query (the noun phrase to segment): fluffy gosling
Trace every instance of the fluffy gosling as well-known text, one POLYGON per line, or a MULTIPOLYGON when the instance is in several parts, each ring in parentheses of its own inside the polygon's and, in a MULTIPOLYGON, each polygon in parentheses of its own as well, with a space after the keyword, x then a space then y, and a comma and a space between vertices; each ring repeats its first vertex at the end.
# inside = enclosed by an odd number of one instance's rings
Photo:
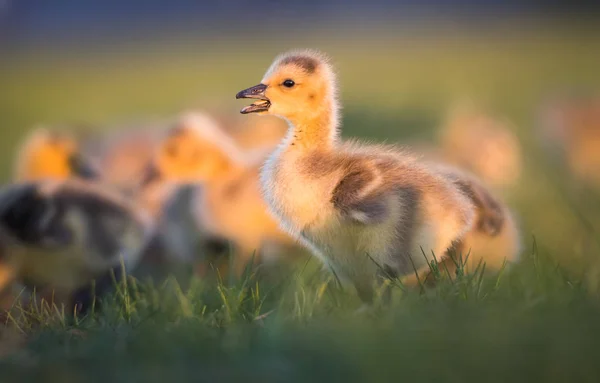
POLYGON ((34 181, 48 179, 64 180, 72 176, 75 169, 78 176, 84 178, 92 178, 96 171, 89 161, 83 160, 79 152, 77 139, 69 133, 56 131, 42 126, 33 130, 23 141, 18 148, 14 169, 13 180, 17 182, 34 181))
POLYGON ((253 256, 257 258, 263 252, 273 250, 273 246, 292 244, 291 238, 283 233, 274 219, 270 215, 260 193, 258 178, 260 159, 255 156, 246 157, 233 140, 207 115, 200 113, 189 114, 183 117, 179 123, 171 130, 160 146, 154 160, 155 169, 159 177, 174 181, 199 184, 195 195, 194 214, 196 218, 196 226, 205 238, 226 238, 234 244, 238 256, 234 263, 234 270, 237 275, 241 274, 253 256))
POLYGON ((136 265, 151 233, 150 221, 143 212, 133 207, 119 196, 109 192, 95 184, 83 180, 72 179, 63 181, 51 180, 14 184, 0 189, 0 239, 4 247, 3 288, 12 281, 19 281, 47 292, 51 291, 55 297, 83 312, 90 308, 95 295, 99 296, 112 286, 112 273, 120 274, 122 260, 127 272, 136 265))
POLYGON ((424 253, 442 255, 463 237, 473 224, 474 210, 472 203, 452 182, 424 166, 394 147, 365 145, 354 142, 341 142, 339 130, 339 103, 337 99, 337 82, 331 66, 322 55, 314 52, 290 52, 277 57, 259 84, 238 93, 236 98, 250 98, 259 100, 242 109, 241 113, 271 114, 285 118, 290 123, 287 136, 270 156, 261 171, 261 183, 263 194, 271 211, 278 219, 282 227, 300 239, 338 274, 352 281, 363 301, 371 302, 373 298, 373 282, 381 271, 389 276, 403 276, 427 266, 424 253))

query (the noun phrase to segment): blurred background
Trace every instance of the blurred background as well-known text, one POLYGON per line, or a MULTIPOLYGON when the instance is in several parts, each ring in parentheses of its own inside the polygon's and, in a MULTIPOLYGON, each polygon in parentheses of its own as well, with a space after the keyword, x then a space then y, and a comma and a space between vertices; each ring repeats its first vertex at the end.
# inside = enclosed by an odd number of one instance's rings
POLYGON ((526 251, 531 251, 533 239, 575 273, 585 269, 590 279, 600 278, 599 239, 600 209, 600 3, 589 1, 394 1, 245 1, 201 2, 189 0, 158 1, 0 0, 0 121, 3 129, 0 144, 0 178, 9 180, 16 144, 37 124, 92 127, 104 131, 134 121, 170 118, 189 108, 216 111, 235 120, 242 105, 234 99, 236 92, 259 82, 275 55, 291 48, 316 48, 329 53, 338 69, 344 113, 344 134, 409 145, 425 156, 457 163, 480 175, 506 199, 519 217, 526 251))

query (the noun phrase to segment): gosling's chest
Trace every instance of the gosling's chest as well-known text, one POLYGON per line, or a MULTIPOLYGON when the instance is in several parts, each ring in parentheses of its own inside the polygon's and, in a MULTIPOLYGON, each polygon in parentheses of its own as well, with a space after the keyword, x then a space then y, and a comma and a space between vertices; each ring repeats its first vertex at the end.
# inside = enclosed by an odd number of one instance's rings
POLYGON ((327 177, 313 177, 309 174, 304 174, 301 170, 301 159, 289 158, 285 160, 266 164, 263 170, 262 180, 263 194, 273 211, 289 224, 299 230, 309 227, 322 225, 329 220, 334 212, 331 200, 331 193, 336 183, 337 175, 333 173, 327 177))

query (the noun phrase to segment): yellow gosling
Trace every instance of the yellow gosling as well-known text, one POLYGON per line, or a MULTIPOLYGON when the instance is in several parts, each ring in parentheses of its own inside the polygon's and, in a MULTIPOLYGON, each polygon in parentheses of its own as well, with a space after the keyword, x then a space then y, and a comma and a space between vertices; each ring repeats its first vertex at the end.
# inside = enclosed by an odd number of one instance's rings
POLYGON ((42 127, 34 129, 24 140, 23 143, 19 146, 14 167, 14 172, 13 179, 17 182, 30 181, 46 179, 54 179, 63 180, 72 176, 73 167, 77 167, 82 176, 88 176, 92 169, 87 167, 86 162, 81 160, 78 150, 78 143, 76 138, 68 133, 57 131, 42 127))
MULTIPOLYGON (((14 164, 13 181, 18 183, 47 180, 64 180, 74 177, 90 178, 94 170, 90 163, 84 160, 78 152, 78 143, 75 136, 67 132, 45 127, 37 127, 26 136, 18 147, 14 164)), ((15 279, 15 271, 13 265, 7 261, 8 257, 3 255, 0 265, 0 291, 12 300, 20 292, 7 288, 15 279)), ((7 254, 10 250, 2 243, 2 253, 7 254)))
POLYGON ((197 227, 204 237, 226 238, 235 244, 238 256, 234 264, 236 272, 239 276, 254 254, 257 258, 262 252, 270 250, 273 245, 281 244, 288 245, 292 243, 291 238, 283 233, 274 219, 270 215, 260 193, 258 176, 261 157, 254 155, 246 156, 231 138, 207 115, 199 113, 185 115, 168 134, 159 148, 155 158, 154 163, 158 176, 168 180, 201 185, 195 191, 194 213, 197 227))
POLYGON ((308 51, 297 51, 280 55, 268 70, 260 84, 238 93, 236 97, 258 99, 255 103, 242 109, 242 113, 272 114, 288 119, 289 129, 286 137, 268 159, 261 171, 261 183, 263 194, 270 209, 285 229, 295 237, 299 238, 339 275, 352 281, 362 299, 367 302, 373 301, 373 282, 380 272, 393 276, 403 276, 428 266, 422 253, 443 255, 470 230, 474 219, 474 208, 469 200, 453 183, 394 147, 386 146, 364 145, 357 142, 341 142, 339 131, 339 107, 336 79, 331 66, 321 54, 308 51))
POLYGON ((5 275, 10 269, 10 277, 3 277, 4 287, 13 280, 21 281, 44 291, 52 291, 60 301, 75 305, 80 311, 89 309, 95 294, 99 295, 112 286, 111 272, 115 272, 118 277, 123 261, 126 272, 135 267, 151 233, 150 218, 117 195, 109 192, 97 184, 82 180, 71 179, 63 181, 52 180, 21 183, 8 186, 0 189, 0 236, 5 252, 5 275), (97 282, 94 290, 92 280, 97 282))

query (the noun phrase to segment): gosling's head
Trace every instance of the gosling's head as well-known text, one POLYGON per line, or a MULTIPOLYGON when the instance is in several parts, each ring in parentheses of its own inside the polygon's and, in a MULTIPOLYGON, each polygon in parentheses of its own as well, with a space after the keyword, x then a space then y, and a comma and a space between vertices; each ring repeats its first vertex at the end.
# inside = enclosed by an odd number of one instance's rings
POLYGON ((277 115, 293 121, 300 117, 304 119, 318 118, 325 110, 336 118, 337 112, 335 76, 327 58, 323 54, 313 51, 293 51, 278 56, 266 73, 260 84, 239 92, 236 96, 237 100, 244 97, 259 100, 241 110, 242 114, 253 113, 277 115))
POLYGON ((217 124, 212 118, 202 113, 188 113, 181 118, 168 132, 158 148, 145 183, 157 178, 168 181, 185 182, 204 182, 219 177, 228 171, 230 164, 237 160, 238 149, 233 141, 217 124))
POLYGON ((73 176, 77 176, 84 163, 78 151, 78 144, 76 138, 67 133, 56 131, 41 127, 36 129, 27 137, 19 150, 15 171, 15 178, 19 181, 26 181, 50 178, 57 179, 65 179, 73 176))

